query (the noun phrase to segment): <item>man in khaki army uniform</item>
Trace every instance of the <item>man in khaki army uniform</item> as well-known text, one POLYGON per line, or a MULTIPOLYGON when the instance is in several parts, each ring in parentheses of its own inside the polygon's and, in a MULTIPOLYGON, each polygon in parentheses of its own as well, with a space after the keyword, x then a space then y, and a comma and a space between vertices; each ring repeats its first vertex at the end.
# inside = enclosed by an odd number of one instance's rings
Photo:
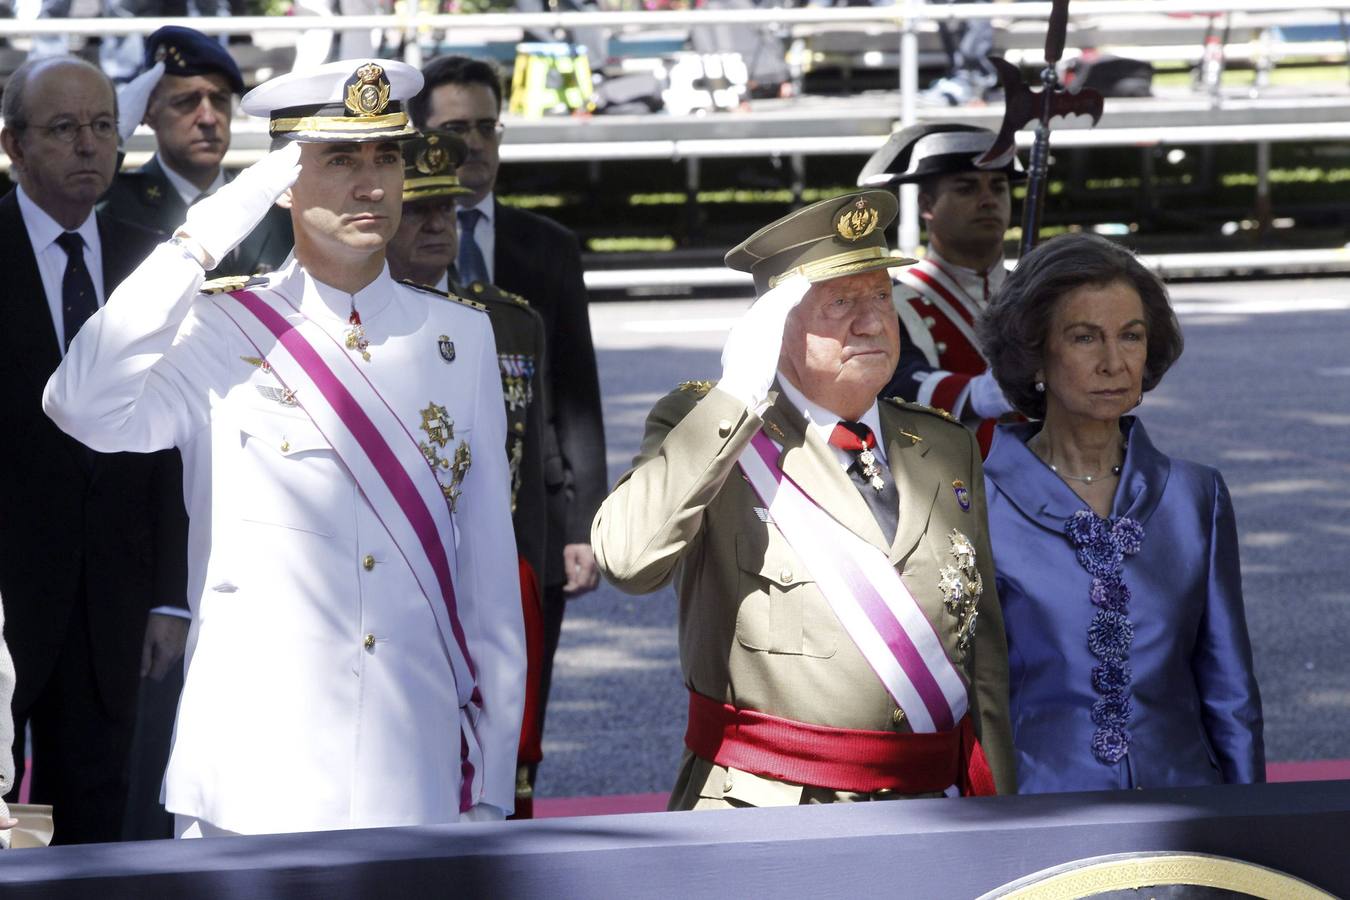
POLYGON ((726 255, 729 267, 752 273, 759 299, 730 332, 717 385, 687 384, 656 403, 634 466, 604 501, 591 534, 602 572, 625 592, 648 593, 674 578, 679 597, 681 661, 690 697, 686 750, 669 807, 679 810, 1016 791, 1008 712, 1007 653, 988 542, 980 456, 972 433, 932 409, 875 397, 894 371, 900 345, 886 267, 905 264, 887 251, 883 232, 896 213, 890 192, 870 191, 813 204, 762 229, 726 255))
POLYGON ((538 709, 543 647, 543 624, 539 582, 546 550, 547 500, 544 478, 545 399, 542 384, 544 325, 541 317, 523 297, 478 281, 464 287, 449 278, 449 269, 457 254, 456 197, 468 193, 455 174, 469 152, 463 139, 448 131, 428 130, 422 138, 403 143, 404 173, 402 220, 386 251, 391 275, 466 298, 485 306, 495 335, 508 426, 506 448, 511 474, 512 517, 521 564, 521 590, 526 627, 528 666, 526 704, 521 739, 515 818, 531 818, 534 772, 542 757, 538 709))

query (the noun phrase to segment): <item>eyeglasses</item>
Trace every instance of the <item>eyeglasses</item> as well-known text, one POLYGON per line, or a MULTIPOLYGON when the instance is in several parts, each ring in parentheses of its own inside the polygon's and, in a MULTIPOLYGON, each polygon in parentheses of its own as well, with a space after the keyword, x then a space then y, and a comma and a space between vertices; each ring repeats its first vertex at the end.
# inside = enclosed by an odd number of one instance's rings
POLYGON ((60 142, 70 144, 74 143, 81 129, 88 127, 94 139, 103 140, 114 139, 117 135, 116 123, 112 118, 106 117, 83 123, 73 119, 60 120, 52 124, 43 126, 33 126, 60 142))
POLYGON ((461 120, 453 120, 442 123, 436 126, 437 130, 447 131, 461 138, 467 138, 471 131, 486 140, 499 138, 503 132, 505 126, 501 121, 493 119, 480 119, 475 121, 461 120))

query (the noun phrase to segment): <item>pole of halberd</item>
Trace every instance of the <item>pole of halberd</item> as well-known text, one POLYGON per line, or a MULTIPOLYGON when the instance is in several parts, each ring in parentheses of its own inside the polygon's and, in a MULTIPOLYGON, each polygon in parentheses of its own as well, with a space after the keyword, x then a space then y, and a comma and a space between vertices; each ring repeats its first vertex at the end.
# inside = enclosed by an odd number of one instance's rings
MULTIPOLYGON (((901 16, 900 55, 901 128, 908 127, 916 122, 916 102, 918 87, 918 55, 917 22, 924 0, 895 0, 895 12, 901 16)), ((917 197, 918 185, 906 184, 899 187, 900 221, 898 235, 898 248, 904 256, 914 257, 919 244, 919 223, 917 197)))

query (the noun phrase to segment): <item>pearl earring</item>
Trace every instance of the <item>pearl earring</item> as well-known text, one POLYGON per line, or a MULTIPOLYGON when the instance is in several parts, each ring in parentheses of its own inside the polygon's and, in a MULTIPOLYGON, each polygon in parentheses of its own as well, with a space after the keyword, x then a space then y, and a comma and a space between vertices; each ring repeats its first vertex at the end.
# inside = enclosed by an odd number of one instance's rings
POLYGON ((1034 385, 1035 390, 1039 393, 1044 393, 1045 389, 1045 383, 1042 381, 1036 381, 1034 385))

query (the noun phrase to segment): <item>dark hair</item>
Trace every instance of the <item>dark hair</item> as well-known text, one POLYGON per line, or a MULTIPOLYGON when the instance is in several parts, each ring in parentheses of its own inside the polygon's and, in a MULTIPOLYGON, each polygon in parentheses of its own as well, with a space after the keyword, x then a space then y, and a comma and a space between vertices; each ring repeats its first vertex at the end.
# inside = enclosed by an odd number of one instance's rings
POLYGON ((982 351, 1007 399, 1018 411, 1034 419, 1045 416, 1045 394, 1034 389, 1035 373, 1043 367, 1044 349, 1052 315, 1059 299, 1076 288, 1123 282, 1133 287, 1142 300, 1147 331, 1147 353, 1142 389, 1151 391, 1184 350, 1181 329, 1169 302, 1167 290, 1159 278, 1143 266, 1129 250, 1093 234, 1069 234, 1049 239, 1021 259, 978 322, 977 329, 982 351))
POLYGON ((494 95, 499 113, 502 105, 502 74, 493 62, 457 55, 448 55, 435 58, 423 67, 424 84, 421 90, 408 101, 408 112, 416 128, 426 129, 431 95, 435 88, 447 84, 465 85, 480 84, 489 88, 494 95))
POLYGON ((117 95, 113 84, 98 67, 78 57, 61 56, 51 57, 31 58, 22 63, 6 80, 0 104, 0 114, 3 118, 5 129, 17 135, 22 134, 29 126, 23 101, 28 82, 38 69, 54 63, 71 63, 98 73, 105 80, 114 99, 114 117, 117 111, 117 95))

